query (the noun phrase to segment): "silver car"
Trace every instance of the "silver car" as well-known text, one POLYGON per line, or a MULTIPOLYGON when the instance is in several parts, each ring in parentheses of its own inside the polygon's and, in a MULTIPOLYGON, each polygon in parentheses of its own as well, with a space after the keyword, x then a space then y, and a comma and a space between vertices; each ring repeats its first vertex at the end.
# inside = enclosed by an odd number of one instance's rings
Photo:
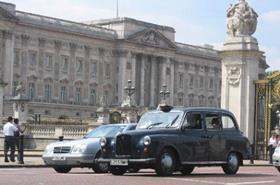
POLYGON ((278 170, 280 173, 280 146, 276 147, 276 148, 273 154, 273 164, 278 170))
POLYGON ((103 125, 98 127, 90 132, 83 138, 78 140, 64 141, 60 141, 52 143, 46 146, 44 153, 42 157, 45 164, 52 167, 59 173, 67 173, 74 167, 88 167, 93 169, 97 173, 104 173, 108 172, 109 165, 105 163, 101 164, 95 164, 95 159, 99 158, 101 153, 100 138, 114 138, 118 134, 126 131, 135 129, 136 125, 134 124, 111 124, 107 125, 103 125))

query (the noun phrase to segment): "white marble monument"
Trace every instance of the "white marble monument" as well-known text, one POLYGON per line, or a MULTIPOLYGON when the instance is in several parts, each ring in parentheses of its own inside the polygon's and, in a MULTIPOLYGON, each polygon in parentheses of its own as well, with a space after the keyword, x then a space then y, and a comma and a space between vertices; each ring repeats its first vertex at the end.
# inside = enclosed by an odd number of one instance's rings
POLYGON ((255 90, 254 81, 259 79, 264 73, 267 65, 263 59, 263 53, 259 49, 257 40, 251 35, 256 31, 258 15, 248 4, 245 0, 239 0, 235 5, 231 5, 227 12, 228 24, 227 23, 228 32, 228 36, 224 44, 223 50, 221 51, 222 65, 222 80, 221 103, 221 107, 229 110, 233 112, 241 129, 251 142, 253 141, 254 133, 254 110, 255 90))

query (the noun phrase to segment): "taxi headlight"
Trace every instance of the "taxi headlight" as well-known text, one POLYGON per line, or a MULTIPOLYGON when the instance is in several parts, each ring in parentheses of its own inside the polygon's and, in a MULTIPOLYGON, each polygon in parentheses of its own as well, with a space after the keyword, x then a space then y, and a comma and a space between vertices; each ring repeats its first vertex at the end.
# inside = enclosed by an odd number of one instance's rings
POLYGON ((149 136, 145 136, 143 139, 143 143, 145 146, 149 146, 151 143, 151 138, 149 136))
POLYGON ((72 153, 81 153, 85 152, 85 151, 87 147, 87 145, 86 144, 83 144, 79 145, 75 145, 72 150, 72 153))
POLYGON ((105 137, 103 137, 100 139, 100 143, 101 147, 105 147, 107 143, 107 141, 105 137))

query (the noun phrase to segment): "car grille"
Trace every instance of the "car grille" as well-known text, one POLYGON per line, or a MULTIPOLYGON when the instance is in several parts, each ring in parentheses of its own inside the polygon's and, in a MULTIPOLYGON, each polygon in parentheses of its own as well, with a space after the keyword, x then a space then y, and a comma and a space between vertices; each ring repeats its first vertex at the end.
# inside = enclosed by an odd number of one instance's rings
POLYGON ((71 149, 71 147, 69 146, 63 146, 61 147, 54 147, 53 153, 70 153, 71 149))
POLYGON ((116 154, 119 155, 130 155, 131 153, 131 136, 129 135, 119 135, 118 137, 117 135, 116 144, 116 154))

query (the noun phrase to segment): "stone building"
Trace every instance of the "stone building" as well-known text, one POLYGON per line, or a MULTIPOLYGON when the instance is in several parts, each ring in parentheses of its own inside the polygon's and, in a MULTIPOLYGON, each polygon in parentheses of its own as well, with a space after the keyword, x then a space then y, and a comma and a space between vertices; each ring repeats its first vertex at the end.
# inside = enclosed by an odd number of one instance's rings
POLYGON ((196 106, 208 106, 219 107, 221 90, 221 60, 217 51, 209 46, 201 47, 176 42, 174 28, 141 21, 129 18, 118 18, 84 23, 80 23, 18 11, 14 4, 0 2, 0 81, 7 83, 3 92, 4 98, 2 116, 12 114, 12 104, 7 100, 15 95, 16 86, 21 82, 25 90, 25 94, 30 100, 28 114, 41 114, 42 116, 57 117, 64 115, 71 117, 88 118, 93 117, 101 99, 108 108, 120 106, 125 97, 124 87, 130 79, 137 90, 133 97, 137 105, 141 107, 156 107, 160 101, 159 93, 163 84, 167 84, 170 94, 169 103, 173 105, 196 106))

